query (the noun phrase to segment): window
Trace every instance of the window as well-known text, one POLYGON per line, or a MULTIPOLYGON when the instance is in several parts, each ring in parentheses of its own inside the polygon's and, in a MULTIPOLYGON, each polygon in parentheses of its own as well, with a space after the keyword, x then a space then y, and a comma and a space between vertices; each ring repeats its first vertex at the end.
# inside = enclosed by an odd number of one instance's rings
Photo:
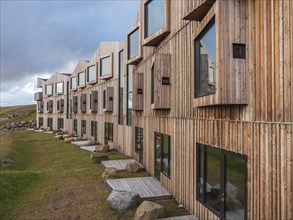
POLYGON ((197 179, 196 181, 197 185, 196 189, 197 195, 197 199, 218 216, 223 219, 246 219, 246 206, 247 202, 246 183, 247 168, 246 161, 246 157, 238 154, 201 144, 197 144, 197 179))
POLYGON ((85 72, 84 71, 79 73, 78 74, 78 87, 84 87, 85 85, 85 72))
POLYGON ((53 95, 52 86, 52 84, 48 85, 46 85, 45 88, 45 94, 48 95, 53 95))
POLYGON ((77 96, 73 96, 73 109, 72 107, 73 113, 77 113, 78 111, 78 97, 77 96))
POLYGON ((97 141, 97 121, 91 121, 91 136, 95 138, 95 141, 97 141))
POLYGON ((103 111, 108 112, 112 112, 113 110, 113 99, 114 91, 114 87, 106 87, 106 88, 103 92, 103 111))
POLYGON ((161 172, 165 175, 169 177, 170 177, 170 165, 171 159, 170 155, 171 151, 170 140, 170 136, 168 135, 155 132, 155 177, 159 179, 160 178, 160 174, 161 172))
POLYGON ((39 117, 39 128, 43 127, 43 117, 39 117))
POLYGON ((53 118, 47 118, 47 126, 51 131, 53 128, 53 118))
POLYGON ((119 67, 118 84, 118 89, 119 87, 118 96, 118 124, 124 125, 123 124, 123 84, 124 66, 124 52, 123 50, 119 52, 119 67))
POLYGON ((58 122, 57 127, 58 125, 57 129, 63 129, 64 127, 64 119, 62 118, 58 118, 58 122))
POLYGON ((87 72, 87 82, 90 83, 95 83, 96 81, 97 76, 96 71, 96 65, 91 65, 93 66, 89 66, 87 72))
POLYGON ((106 76, 112 76, 112 56, 108 56, 103 58, 100 60, 100 75, 101 77, 106 76))
POLYGON ((215 94, 216 90, 215 84, 216 72, 216 46, 215 19, 213 19, 202 32, 195 40, 195 97, 197 98, 213 94, 215 94))
POLYGON ((105 122, 105 144, 108 144, 108 141, 113 142, 113 123, 109 123, 105 122))
POLYGON ((39 113, 43 113, 43 111, 44 101, 38 101, 37 104, 37 108, 39 113))
POLYGON ((81 112, 85 113, 86 111, 86 101, 87 99, 86 94, 81 94, 80 99, 80 108, 81 112))
POLYGON ((103 109, 107 108, 106 107, 106 90, 104 90, 103 93, 103 109))
POLYGON ((142 163, 143 163, 143 128, 135 127, 135 151, 139 156, 139 162, 142 163))
POLYGON ((86 120, 81 120, 81 134, 86 134, 86 120))
POLYGON ((139 39, 139 28, 138 28, 133 31, 133 32, 128 35, 128 60, 129 60, 139 55, 140 40, 139 39))
POLYGON ((92 91, 92 93, 90 95, 90 106, 91 112, 97 112, 98 110, 98 92, 96 91, 92 91))
POLYGON ((163 28, 164 26, 165 19, 164 6, 165 1, 161 0, 150 0, 146 3, 145 8, 145 38, 149 37, 149 36, 163 28))
POLYGON ((73 122, 73 131, 76 132, 77 132, 77 119, 74 119, 73 122))
POLYGON ((49 100, 47 103, 47 109, 48 113, 53 113, 53 100, 49 100))
POLYGON ((151 104, 155 103, 154 102, 154 83, 155 77, 154 68, 154 64, 151 69, 151 104))
POLYGON ((76 81, 76 77, 72 77, 71 80, 71 88, 72 90, 76 90, 77 88, 76 81))
POLYGON ((132 65, 128 65, 127 68, 127 125, 130 126, 131 126, 132 122, 132 81, 133 67, 132 65))
POLYGON ((63 82, 58 82, 60 83, 56 83, 56 94, 62 94, 63 92, 63 82))

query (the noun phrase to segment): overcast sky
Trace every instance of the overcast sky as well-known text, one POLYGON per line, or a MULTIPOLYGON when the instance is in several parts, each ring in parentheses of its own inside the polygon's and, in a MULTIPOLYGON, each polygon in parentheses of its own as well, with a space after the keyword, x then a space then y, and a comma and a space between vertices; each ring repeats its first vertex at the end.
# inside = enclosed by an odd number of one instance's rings
POLYGON ((101 41, 125 41, 125 34, 131 28, 134 23, 140 2, 140 0, 95 0, 90 1, 80 0, 66 0, 62 1, 54 0, 22 0, 17 1, 13 0, 0 0, 1 8, 1 29, 0 33, 1 37, 1 64, 1 74, 0 83, 1 87, 0 102, 0 106, 6 106, 30 104, 34 103, 33 98, 33 93, 37 91, 36 84, 37 77, 47 78, 56 72, 72 72, 78 60, 82 59, 89 60, 101 41))

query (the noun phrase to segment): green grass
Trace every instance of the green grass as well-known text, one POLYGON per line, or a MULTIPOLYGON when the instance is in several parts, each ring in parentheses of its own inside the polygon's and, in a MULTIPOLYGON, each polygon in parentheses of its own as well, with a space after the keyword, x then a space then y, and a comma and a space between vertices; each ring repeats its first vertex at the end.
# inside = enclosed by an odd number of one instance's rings
POLYGON ((0 107, 0 118, 5 118, 9 117, 6 115, 10 112, 14 112, 18 114, 18 116, 12 119, 7 120, 3 121, 0 122, 0 126, 6 125, 6 124, 10 123, 26 121, 29 121, 36 118, 36 105, 27 105, 23 106, 16 106, 4 107, 0 107))
MULTIPOLYGON (((133 219, 136 209, 125 212, 119 212, 114 210, 107 204, 106 200, 110 192, 105 187, 104 183, 101 178, 104 169, 91 161, 89 152, 83 151, 76 146, 71 144, 67 144, 63 141, 54 139, 52 134, 37 133, 23 130, 16 132, 0 131, 0 136, 6 145, 1 144, 0 159, 10 159, 14 161, 10 166, 1 168, 0 173, 1 180, 0 183, 0 219, 41 219, 46 216, 50 216, 53 219, 72 219, 79 215, 81 219, 133 219)), ((184 209, 177 208, 179 204, 174 200, 163 200, 157 202, 165 206, 169 217, 184 214, 184 209)), ((118 173, 118 178, 146 176, 144 171, 135 174, 131 174, 124 171, 118 173)), ((128 157, 114 151, 109 152, 109 159, 123 159, 128 157)))

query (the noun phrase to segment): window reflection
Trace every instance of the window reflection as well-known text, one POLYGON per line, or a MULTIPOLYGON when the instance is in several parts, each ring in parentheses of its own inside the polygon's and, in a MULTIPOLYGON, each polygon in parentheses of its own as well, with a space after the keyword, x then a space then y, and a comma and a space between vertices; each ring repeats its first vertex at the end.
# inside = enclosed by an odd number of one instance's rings
POLYGON ((96 81, 96 66, 94 65, 89 67, 88 68, 88 82, 95 81, 96 81))
POLYGON ((107 75, 111 75, 111 57, 109 56, 107 57, 106 57, 102 59, 101 60, 101 74, 99 75, 103 76, 107 75))
POLYGON ((137 29, 128 36, 128 59, 130 59, 138 55, 139 53, 139 28, 137 29))
POLYGON ((160 30, 160 29, 164 27, 164 15, 165 17, 164 10, 164 0, 152 0, 148 2, 145 7, 145 19, 146 23, 145 30, 145 38, 160 30))
POLYGON ((196 97, 206 96, 215 93, 216 63, 216 57, 215 50, 216 52, 215 37, 215 24, 213 20, 196 40, 195 44, 196 56, 196 78, 195 76, 196 84, 196 97))
POLYGON ((84 71, 79 73, 78 74, 78 86, 84 86, 85 84, 85 72, 84 71))

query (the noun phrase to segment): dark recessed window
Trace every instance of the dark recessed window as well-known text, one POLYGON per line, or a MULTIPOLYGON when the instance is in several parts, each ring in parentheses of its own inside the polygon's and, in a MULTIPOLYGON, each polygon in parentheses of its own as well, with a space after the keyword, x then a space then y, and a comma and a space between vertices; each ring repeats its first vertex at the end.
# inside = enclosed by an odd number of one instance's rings
POLYGON ((94 138, 97 143, 97 121, 91 121, 91 136, 94 137, 94 138))
POLYGON ((132 65, 128 65, 127 68, 127 125, 130 126, 132 125, 132 81, 133 67, 132 65))
POLYGON ((88 67, 87 76, 87 82, 96 82, 96 65, 95 65, 88 67))
POLYGON ((216 73, 216 41, 215 22, 214 18, 205 28, 199 36, 195 40, 195 98, 215 94, 216 89, 215 85, 216 73))
POLYGON ((103 93, 103 109, 107 108, 106 107, 106 90, 104 90, 103 93))
POLYGON ((43 117, 39 117, 39 128, 43 127, 43 117))
POLYGON ((47 118, 47 126, 51 131, 53 128, 53 118, 47 118))
POLYGON ((119 89, 118 100, 119 98, 118 103, 118 124, 124 125, 123 124, 123 83, 124 67, 124 52, 123 50, 119 52, 119 64, 118 87, 119 89))
POLYGON ((143 128, 135 127, 135 151, 139 156, 139 162, 142 163, 143 163, 143 128))
POLYGON ((171 154, 170 156, 171 151, 170 136, 168 135, 155 132, 155 177, 159 179, 160 179, 160 174, 161 172, 165 175, 169 177, 170 177, 170 170, 171 154))
POLYGON ((73 122, 73 131, 76 132, 77 132, 77 119, 74 119, 73 122))
POLYGON ((86 120, 81 120, 81 134, 86 134, 86 120))
POLYGON ((79 73, 78 74, 78 87, 85 86, 85 72, 84 71, 79 73))
POLYGON ((105 144, 108 144, 108 141, 113 142, 113 123, 109 123, 105 122, 105 144))
POLYGON ((197 185, 196 189, 197 195, 197 200, 204 204, 208 208, 215 213, 215 214, 223 219, 247 219, 247 210, 246 206, 247 202, 246 181, 247 172, 246 157, 238 154, 201 144, 197 144, 197 185))
POLYGON ((154 80, 155 76, 154 69, 154 64, 151 69, 151 104, 155 103, 154 102, 154 82, 155 78, 154 80))
POLYGON ((133 58, 139 55, 139 48, 140 44, 139 39, 139 28, 137 28, 137 29, 133 31, 133 32, 128 35, 128 60, 133 58))
POLYGON ((64 119, 62 118, 58 118, 57 125, 57 129, 63 129, 64 127, 64 119))
POLYGON ((165 1, 163 0, 150 0, 146 3, 145 8, 145 38, 149 37, 149 36, 158 31, 164 27, 165 17, 165 12, 164 7, 165 1))
POLYGON ((111 66, 112 66, 111 60, 111 56, 107 56, 109 57, 102 58, 100 61, 100 76, 103 76, 112 75, 112 70, 111 66))

